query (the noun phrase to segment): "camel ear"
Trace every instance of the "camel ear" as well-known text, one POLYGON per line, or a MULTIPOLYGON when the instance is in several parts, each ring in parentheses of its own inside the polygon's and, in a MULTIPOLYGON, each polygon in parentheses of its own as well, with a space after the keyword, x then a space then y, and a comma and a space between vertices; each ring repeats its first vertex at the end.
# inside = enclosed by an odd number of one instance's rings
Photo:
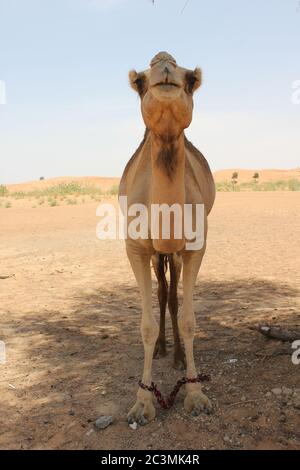
POLYGON ((135 70, 131 70, 129 73, 129 78, 130 84, 133 89, 139 93, 140 97, 142 97, 145 91, 146 77, 144 73, 143 72, 139 73, 138 74, 135 70))
POLYGON ((186 74, 186 79, 187 89, 188 93, 192 94, 193 93, 201 86, 202 80, 202 73, 200 68, 197 68, 193 71, 188 71, 186 74))

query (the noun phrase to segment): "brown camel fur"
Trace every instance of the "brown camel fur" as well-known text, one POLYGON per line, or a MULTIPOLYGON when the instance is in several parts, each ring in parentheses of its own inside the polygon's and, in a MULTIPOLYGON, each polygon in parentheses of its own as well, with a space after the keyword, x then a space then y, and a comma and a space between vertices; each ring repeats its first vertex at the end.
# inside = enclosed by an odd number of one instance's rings
MULTIPOLYGON (((174 236, 175 215, 170 217, 170 237, 165 240, 159 228, 159 236, 155 238, 127 238, 126 243, 127 254, 140 290, 142 306, 141 330, 145 355, 142 382, 149 387, 152 380, 152 359, 155 354, 166 355, 165 330, 165 314, 167 302, 171 316, 175 343, 174 366, 178 368, 186 365, 186 376, 194 379, 197 375, 193 353, 193 343, 195 331, 195 318, 193 308, 193 290, 205 250, 207 231, 207 217, 211 210, 215 199, 215 186, 209 166, 202 154, 188 141, 184 134, 184 129, 188 127, 192 121, 193 101, 193 93, 201 84, 201 71, 197 68, 193 71, 178 66, 174 58, 165 52, 161 52, 152 59, 149 70, 139 73, 132 70, 129 74, 130 82, 133 89, 137 91, 141 100, 141 109, 146 128, 144 139, 124 170, 120 185, 119 196, 127 196, 128 207, 133 204, 143 204, 150 210, 152 204, 176 204, 183 209, 185 204, 192 204, 193 210, 196 204, 204 204, 204 244, 200 250, 187 250, 185 237, 178 238, 174 236), (152 310, 152 284, 150 263, 151 259, 158 281, 158 295, 160 307, 160 327, 157 323, 152 310), (183 303, 182 312, 177 319, 178 306, 177 288, 183 265, 183 303), (168 264, 170 269, 170 287, 168 284, 165 273, 168 264), (185 357, 180 343, 179 332, 184 344, 185 357)), ((134 421, 144 424, 156 417, 152 393, 139 387, 136 403, 127 416, 130 423, 134 421)), ((196 416, 201 411, 211 412, 211 401, 203 394, 200 383, 186 384, 185 409, 196 416)))

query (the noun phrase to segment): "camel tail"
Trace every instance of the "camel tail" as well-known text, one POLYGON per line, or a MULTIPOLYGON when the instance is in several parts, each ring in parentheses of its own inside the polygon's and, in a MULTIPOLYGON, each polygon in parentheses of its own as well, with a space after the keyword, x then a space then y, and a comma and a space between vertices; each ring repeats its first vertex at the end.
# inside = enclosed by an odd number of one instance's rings
POLYGON ((168 269, 168 255, 160 254, 159 255, 158 270, 157 274, 158 280, 159 281, 166 287, 166 290, 168 290, 168 285, 166 277, 166 273, 168 269))
POLYGON ((172 318, 173 312, 176 312, 176 316, 177 318, 178 304, 178 298, 177 289, 178 283, 176 266, 175 264, 173 255, 171 254, 172 255, 168 255, 168 260, 170 276, 170 283, 168 295, 168 304, 171 316, 172 318))

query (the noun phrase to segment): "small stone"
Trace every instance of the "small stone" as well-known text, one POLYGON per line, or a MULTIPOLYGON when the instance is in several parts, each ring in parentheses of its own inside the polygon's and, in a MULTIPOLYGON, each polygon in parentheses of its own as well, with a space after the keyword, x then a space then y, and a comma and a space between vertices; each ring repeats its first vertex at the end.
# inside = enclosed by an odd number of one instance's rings
POLYGON ((284 386, 283 385, 282 390, 283 394, 288 395, 286 396, 291 396, 293 394, 293 390, 284 386))
POLYGON ((287 415, 282 414, 281 416, 280 414, 279 420, 280 422, 285 423, 287 419, 286 416, 287 415))
POLYGON ((101 392, 101 395, 105 396, 107 392, 105 390, 101 392))
POLYGON ((224 364, 234 364, 238 362, 238 359, 234 358, 231 358, 229 359, 225 361, 224 360, 224 364))
POLYGON ((242 396, 241 399, 242 402, 245 402, 246 401, 246 397, 244 396, 242 396))
POLYGON ((231 440, 229 436, 227 435, 226 434, 223 438, 224 442, 229 443, 231 443, 231 440))
POLYGON ((278 396, 282 394, 282 389, 280 388, 275 388, 271 390, 274 395, 278 396))
POLYGON ((104 429, 108 427, 109 425, 113 423, 113 417, 111 416, 102 416, 98 418, 95 423, 95 427, 98 429, 104 429))
POLYGON ((271 397, 272 395, 272 393, 271 392, 267 392, 265 396, 267 397, 271 397))
POLYGON ((136 430, 137 428, 137 422, 132 422, 134 423, 129 424, 129 426, 132 430, 136 430))

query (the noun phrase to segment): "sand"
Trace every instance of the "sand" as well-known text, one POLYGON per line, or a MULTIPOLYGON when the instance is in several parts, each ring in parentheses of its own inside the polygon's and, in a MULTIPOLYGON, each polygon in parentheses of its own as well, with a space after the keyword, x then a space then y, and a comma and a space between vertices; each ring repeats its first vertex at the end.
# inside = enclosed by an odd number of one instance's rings
MULTIPOLYGON (((134 402, 143 362, 143 349, 140 334, 140 311, 138 291, 121 241, 100 241, 95 238, 97 202, 73 206, 50 207, 45 205, 34 208, 29 200, 16 201, 10 209, 0 208, 0 276, 11 276, 0 280, 0 339, 6 343, 7 363, 0 366, 0 448, 37 449, 270 449, 300 449, 299 409, 300 387, 300 368, 291 362, 291 346, 269 340, 248 328, 262 322, 300 328, 299 297, 299 265, 300 193, 276 193, 218 193, 216 204, 209 220, 208 249, 198 278, 195 296, 197 331, 195 342, 195 358, 199 371, 211 373, 212 380, 204 389, 215 405, 215 413, 210 416, 189 417, 183 409, 183 392, 178 398, 174 407, 166 412, 157 408, 156 420, 134 432, 126 423, 126 414, 134 402), (114 415, 114 423, 104 431, 94 431, 93 422, 102 414, 114 415), (286 386, 292 395, 275 395, 271 389, 286 386)), ((182 374, 172 369, 172 334, 168 317, 168 357, 154 361, 153 377, 164 393, 169 392, 182 374)), ((157 316, 158 310, 154 284, 153 299, 157 316)))

